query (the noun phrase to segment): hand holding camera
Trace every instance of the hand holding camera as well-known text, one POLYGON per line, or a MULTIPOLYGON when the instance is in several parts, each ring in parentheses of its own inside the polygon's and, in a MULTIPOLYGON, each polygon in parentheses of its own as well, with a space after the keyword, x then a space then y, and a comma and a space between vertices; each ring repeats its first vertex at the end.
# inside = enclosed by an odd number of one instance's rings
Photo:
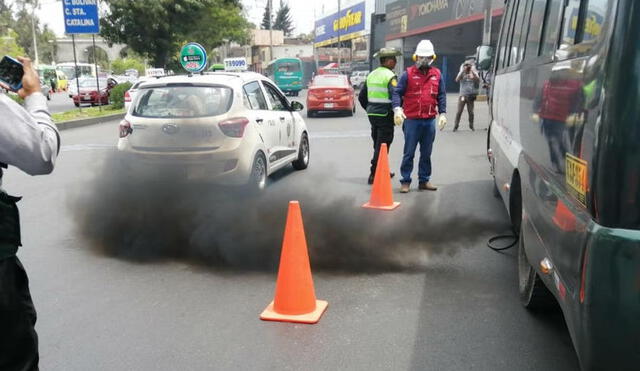
POLYGON ((16 60, 6 55, 0 62, 0 85, 6 89, 16 92, 23 99, 34 93, 40 92, 40 83, 38 75, 29 58, 19 57, 16 60))

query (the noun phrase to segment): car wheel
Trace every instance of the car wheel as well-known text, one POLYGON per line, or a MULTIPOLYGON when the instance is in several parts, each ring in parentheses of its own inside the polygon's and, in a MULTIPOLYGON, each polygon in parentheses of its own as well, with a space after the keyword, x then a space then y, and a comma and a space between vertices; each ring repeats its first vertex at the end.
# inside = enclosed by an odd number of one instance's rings
POLYGON ((347 116, 351 117, 352 115, 353 117, 355 108, 352 110, 350 110, 346 111, 347 116))
POLYGON ((79 107, 81 105, 78 103, 74 103, 75 107, 79 107))
POLYGON ((263 190, 266 186, 267 176, 267 170, 266 161, 264 155, 260 152, 255 156, 252 168, 248 187, 249 186, 250 190, 258 192, 263 190))
POLYGON ((308 137, 306 133, 303 133, 300 143, 298 154, 298 159, 292 162, 294 169, 298 170, 302 170, 307 168, 309 163, 310 157, 310 149, 308 137))
POLYGON ((308 118, 312 118, 316 116, 314 115, 316 115, 314 111, 308 110, 307 112, 307 116, 308 118))
POLYGON ((522 229, 518 241, 518 266, 519 288, 520 299, 523 306, 532 311, 546 311, 557 306, 555 298, 546 286, 528 260, 524 246, 524 239, 522 229))

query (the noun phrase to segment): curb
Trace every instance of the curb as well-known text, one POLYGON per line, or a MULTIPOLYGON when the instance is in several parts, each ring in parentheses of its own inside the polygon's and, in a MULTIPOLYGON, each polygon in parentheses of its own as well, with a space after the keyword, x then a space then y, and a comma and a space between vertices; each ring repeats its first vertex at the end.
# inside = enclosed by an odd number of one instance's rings
POLYGON ((93 125, 98 123, 116 120, 122 119, 127 113, 120 113, 106 116, 96 117, 91 118, 74 120, 59 122, 55 124, 58 130, 63 130, 76 128, 93 125))

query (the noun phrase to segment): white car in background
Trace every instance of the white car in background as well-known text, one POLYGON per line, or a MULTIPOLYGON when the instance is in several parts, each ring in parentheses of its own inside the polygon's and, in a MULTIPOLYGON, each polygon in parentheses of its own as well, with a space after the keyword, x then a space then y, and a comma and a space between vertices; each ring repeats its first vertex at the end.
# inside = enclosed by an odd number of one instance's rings
POLYGON ((299 171, 308 167, 310 155, 307 127, 299 112, 304 108, 300 102, 290 102, 271 80, 259 74, 251 72, 235 73, 216 72, 212 74, 155 78, 140 85, 132 105, 120 125, 119 152, 124 156, 132 174, 162 174, 166 176, 177 176, 192 180, 206 180, 225 185, 236 185, 247 184, 253 189, 264 189, 269 175, 291 164, 299 171))
POLYGON ((124 97, 125 111, 128 111, 130 106, 134 99, 140 85, 143 83, 152 79, 151 77, 141 77, 134 82, 130 89, 125 92, 124 97))
POLYGON ((355 89, 360 89, 363 87, 367 77, 369 73, 369 71, 356 71, 351 74, 350 80, 352 85, 355 89))

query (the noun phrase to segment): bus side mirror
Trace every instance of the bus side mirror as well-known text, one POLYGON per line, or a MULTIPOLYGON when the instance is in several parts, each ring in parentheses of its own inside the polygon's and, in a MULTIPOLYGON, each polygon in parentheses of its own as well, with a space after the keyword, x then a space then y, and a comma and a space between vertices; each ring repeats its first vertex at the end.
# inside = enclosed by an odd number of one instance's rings
POLYGON ((292 111, 302 111, 304 108, 303 104, 299 102, 295 101, 292 101, 290 105, 292 111))
POLYGON ((486 45, 482 45, 477 48, 476 58, 478 70, 483 71, 488 71, 491 66, 494 54, 494 48, 490 46, 486 45))

